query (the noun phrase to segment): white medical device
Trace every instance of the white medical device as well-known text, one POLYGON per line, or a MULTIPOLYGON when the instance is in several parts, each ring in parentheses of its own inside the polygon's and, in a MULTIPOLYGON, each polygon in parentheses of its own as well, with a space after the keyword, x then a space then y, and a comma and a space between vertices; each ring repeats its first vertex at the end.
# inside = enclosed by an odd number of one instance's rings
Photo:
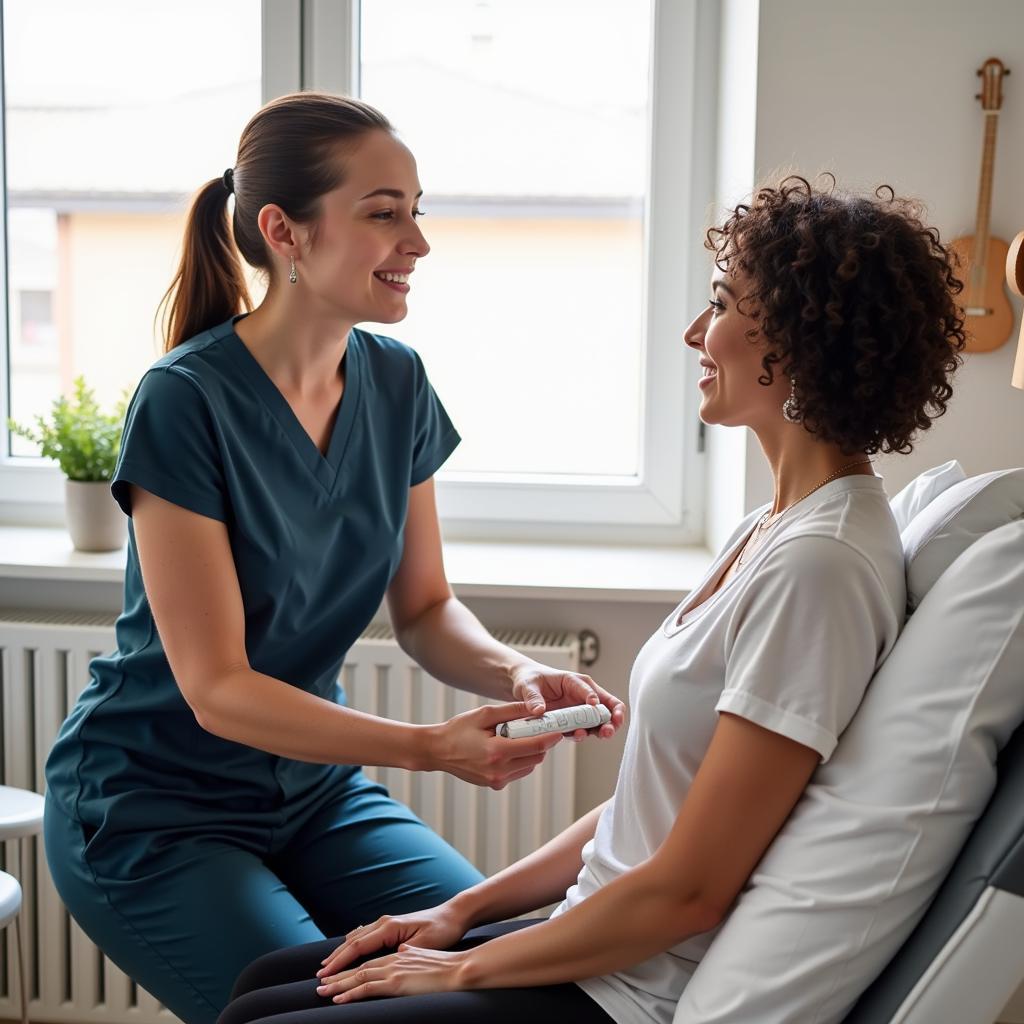
POLYGON ((591 729, 610 722, 611 716, 609 709, 603 705, 584 704, 550 711, 539 717, 516 720, 500 724, 496 729, 496 734, 508 738, 523 738, 553 732, 571 732, 577 729, 591 729))

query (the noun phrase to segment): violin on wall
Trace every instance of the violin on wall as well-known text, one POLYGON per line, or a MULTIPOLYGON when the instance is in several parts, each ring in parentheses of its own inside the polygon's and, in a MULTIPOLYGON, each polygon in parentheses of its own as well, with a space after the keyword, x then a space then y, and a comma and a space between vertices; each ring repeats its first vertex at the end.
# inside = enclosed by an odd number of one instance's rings
POLYGON ((997 58, 989 58, 977 72, 982 80, 982 92, 975 97, 981 101, 985 121, 982 152, 981 173, 974 235, 954 239, 950 244, 960 259, 960 274, 967 286, 961 296, 965 309, 966 351, 981 352, 990 351, 1001 346, 1009 339, 1013 325, 1013 310, 1004 286, 1004 273, 1009 247, 1006 241, 990 235, 990 219, 994 163, 998 117, 1002 104, 1002 79, 1011 72, 997 58))

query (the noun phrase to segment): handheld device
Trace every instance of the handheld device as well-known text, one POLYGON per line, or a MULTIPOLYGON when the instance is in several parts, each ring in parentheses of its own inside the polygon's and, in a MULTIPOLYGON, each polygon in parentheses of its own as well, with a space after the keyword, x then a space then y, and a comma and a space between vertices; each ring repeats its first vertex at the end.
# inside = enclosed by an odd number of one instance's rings
POLYGON ((503 723, 496 727, 496 734, 508 738, 517 738, 528 737, 551 732, 571 732, 577 729, 591 729, 609 722, 611 718, 610 710, 603 705, 585 704, 549 711, 540 717, 521 719, 503 723))

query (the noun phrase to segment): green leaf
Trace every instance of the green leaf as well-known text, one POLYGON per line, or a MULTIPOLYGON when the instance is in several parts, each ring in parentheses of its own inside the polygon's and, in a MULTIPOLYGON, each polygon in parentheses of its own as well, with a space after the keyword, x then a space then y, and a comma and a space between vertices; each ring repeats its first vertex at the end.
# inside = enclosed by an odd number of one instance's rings
POLYGON ((73 400, 62 395, 53 400, 49 420, 40 415, 35 417, 37 431, 8 419, 8 428, 15 434, 37 444, 43 457, 56 460, 65 476, 72 480, 85 481, 108 481, 112 479, 120 448, 129 396, 128 389, 124 390, 111 415, 101 412, 93 390, 87 387, 84 376, 75 377, 73 400))

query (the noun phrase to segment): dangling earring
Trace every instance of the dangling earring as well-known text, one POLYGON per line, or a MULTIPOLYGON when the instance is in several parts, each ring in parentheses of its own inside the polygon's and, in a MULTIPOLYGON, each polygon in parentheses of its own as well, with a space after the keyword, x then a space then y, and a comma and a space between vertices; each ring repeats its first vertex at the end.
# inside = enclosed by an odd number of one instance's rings
POLYGON ((290 270, 289 279, 290 283, 294 285, 298 280, 295 261, 293 256, 290 263, 290 270))
POLYGON ((795 377, 791 379, 791 391, 789 396, 782 405, 782 410, 783 418, 788 422, 795 423, 800 421, 800 413, 798 404, 795 393, 795 377))

